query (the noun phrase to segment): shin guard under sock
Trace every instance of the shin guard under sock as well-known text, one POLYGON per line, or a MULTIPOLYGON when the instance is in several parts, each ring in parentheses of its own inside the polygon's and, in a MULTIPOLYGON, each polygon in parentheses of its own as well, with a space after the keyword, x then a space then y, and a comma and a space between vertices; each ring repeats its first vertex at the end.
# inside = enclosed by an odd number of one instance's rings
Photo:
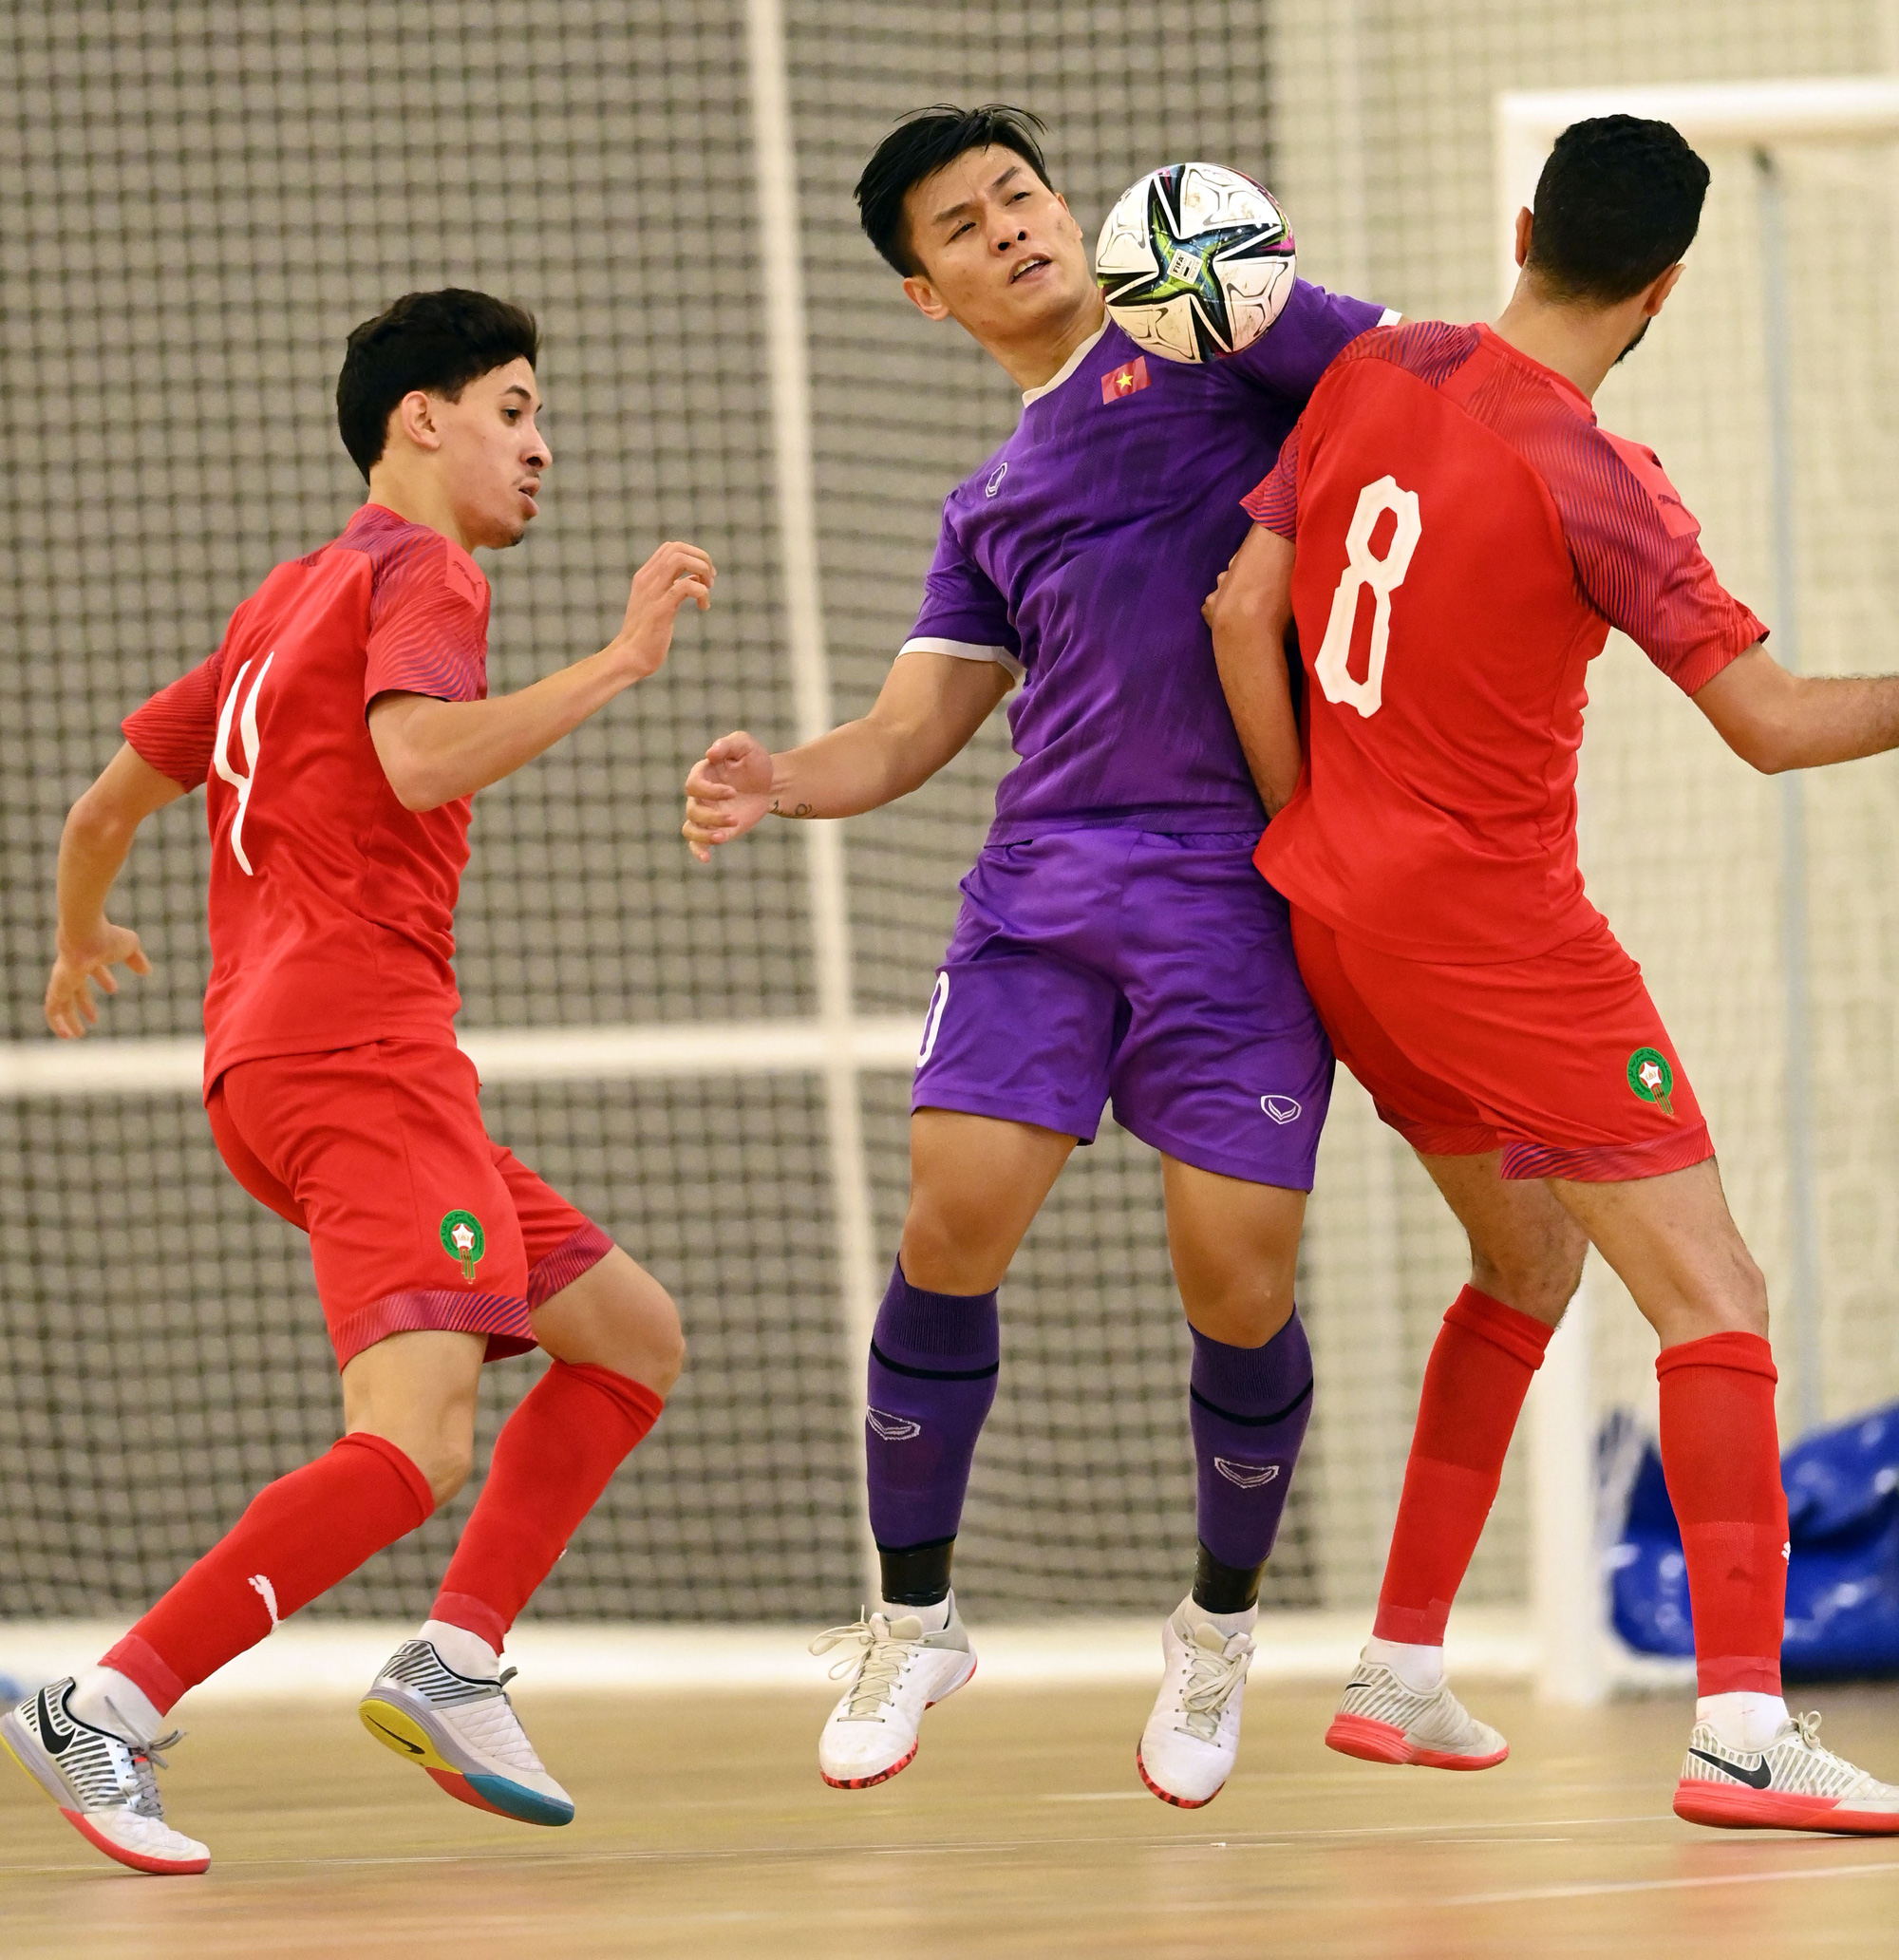
POLYGON ((649 1432, 664 1408, 662 1399, 638 1382, 599 1365, 555 1361, 505 1423, 497 1440, 487 1479, 442 1581, 431 1616, 477 1634, 499 1654, 514 1620, 557 1559, 622 1461, 649 1432))
POLYGON ((1682 1535, 1694 1630, 1700 1695, 1779 1694, 1787 1571, 1788 1513, 1780 1471, 1775 1406, 1777 1372, 1766 1338, 1734 1330, 1665 1348, 1658 1357, 1661 1451, 1665 1481, 1682 1535))
POLYGON ((422 1524, 434 1509, 429 1482, 403 1451, 381 1437, 359 1432, 343 1438, 326 1455, 274 1481, 259 1493, 229 1534, 193 1566, 101 1662, 129 1678, 162 1714, 191 1687, 266 1637, 275 1626, 353 1572, 377 1552, 422 1524))
POLYGON ((1193 1329, 1190 1417, 1197 1471, 1196 1516, 1200 1554, 1193 1597, 1204 1608, 1217 1611, 1244 1611, 1255 1602, 1260 1571, 1272 1549, 1311 1409, 1313 1376, 1308 1342, 1296 1310, 1284 1327, 1261 1348, 1245 1348, 1219 1342, 1193 1329))
POLYGON ((1375 1637, 1412 1646, 1441 1647, 1450 1610, 1497 1493, 1505 1458, 1528 1388, 1554 1329, 1467 1285, 1449 1309, 1430 1357, 1375 1622, 1375 1637))
POLYGON ((873 1537, 885 1555, 885 1596, 892 1604, 934 1604, 948 1591, 949 1552, 958 1530, 977 1440, 995 1396, 1001 1353, 996 1291, 972 1296, 933 1293, 910 1285, 898 1261, 877 1316, 869 1361, 865 1454, 873 1537))

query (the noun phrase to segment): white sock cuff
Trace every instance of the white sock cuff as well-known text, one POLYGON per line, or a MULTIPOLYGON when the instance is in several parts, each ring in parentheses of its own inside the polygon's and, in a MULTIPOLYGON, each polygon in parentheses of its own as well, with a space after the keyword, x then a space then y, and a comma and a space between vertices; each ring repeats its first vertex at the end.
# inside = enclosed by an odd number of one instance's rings
POLYGON ((149 1744, 164 1726, 165 1719, 138 1686, 122 1672, 100 1664, 81 1670, 67 1705, 73 1716, 90 1725, 141 1745, 149 1744))
POLYGON ((1442 1684, 1444 1676, 1443 1649, 1439 1646, 1393 1642, 1374 1636, 1364 1644, 1363 1656, 1366 1660, 1387 1667, 1406 1688, 1415 1693, 1430 1693, 1442 1684))
POLYGON ((430 1642, 444 1664, 456 1673, 475 1680, 492 1680, 499 1673, 500 1656, 480 1636, 451 1623, 429 1619, 423 1624, 420 1637, 430 1642))

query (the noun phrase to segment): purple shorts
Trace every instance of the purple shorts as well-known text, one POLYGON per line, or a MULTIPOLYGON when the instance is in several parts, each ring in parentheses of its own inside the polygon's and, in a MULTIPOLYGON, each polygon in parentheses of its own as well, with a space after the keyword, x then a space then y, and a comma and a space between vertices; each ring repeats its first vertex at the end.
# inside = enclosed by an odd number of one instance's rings
POLYGON ((1092 1141, 1109 1098, 1118 1122, 1147 1143, 1190 1165, 1249 1181, 1308 1191, 1332 1083, 1333 1056, 1294 962, 1287 904, 1251 864, 1256 832, 1181 836, 1103 827, 1044 832, 1028 841, 987 846, 962 885, 964 905, 929 1004, 912 1107, 950 1109, 1037 1125, 1092 1141))

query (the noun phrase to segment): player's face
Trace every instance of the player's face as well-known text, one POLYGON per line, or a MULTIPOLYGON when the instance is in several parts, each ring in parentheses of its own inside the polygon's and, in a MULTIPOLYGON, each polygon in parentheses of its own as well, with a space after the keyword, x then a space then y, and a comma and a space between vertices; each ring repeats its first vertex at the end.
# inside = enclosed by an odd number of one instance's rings
POLYGON ((471 545, 498 548, 517 543, 536 513, 541 476, 551 462, 551 450, 535 424, 540 403, 533 368, 525 359, 517 359, 468 382, 458 402, 432 399, 431 407, 441 438, 443 471, 460 527, 471 545))
POLYGON ((981 341, 1011 340, 1044 328, 1058 330, 1093 300, 1096 291, 1081 230, 1061 197, 1043 183, 1027 161, 1004 147, 968 151, 912 188, 905 202, 912 251, 923 272, 905 280, 905 292, 931 318, 953 317, 981 341))

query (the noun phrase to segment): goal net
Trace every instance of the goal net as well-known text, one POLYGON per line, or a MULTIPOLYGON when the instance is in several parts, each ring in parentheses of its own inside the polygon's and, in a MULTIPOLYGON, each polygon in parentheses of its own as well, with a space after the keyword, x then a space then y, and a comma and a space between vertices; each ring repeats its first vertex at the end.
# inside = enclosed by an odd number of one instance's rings
MULTIPOLYGON (((932 101, 1008 98, 1047 118, 1051 164, 1088 233, 1124 184, 1167 157, 1207 154, 1266 177, 1293 214, 1307 273, 1422 316, 1493 311, 1498 222, 1492 104, 1512 88, 1861 70, 1884 58, 1872 7, 1605 1, 1583 23, 1554 0, 1391 9, 1330 0, 1150 8, 741 0, 639 9, 553 0, 517 28, 470 0, 404 18, 402 62, 375 56, 375 9, 335 3, 7 18, 9 138, 21 165, 7 252, 7 383, 34 481, 1 583, 8 1050, 0 1060, 0 1617, 130 1614, 227 1524, 256 1486, 334 1436, 335 1382, 300 1239, 239 1193, 216 1162, 195 1095, 205 848, 182 808, 141 839, 122 904, 159 967, 110 1005, 98 1056, 51 1049, 38 1031, 53 850, 65 807, 111 751, 118 716, 216 643, 228 609, 276 561, 336 531, 359 493, 325 405, 345 331, 402 290, 451 281, 492 287, 540 311, 556 464, 532 541, 494 565, 493 683, 508 688, 601 642, 653 541, 694 537, 723 568, 714 612, 686 624, 666 672, 479 804, 461 924, 464 1027, 486 1075, 490 1126, 656 1272, 683 1305, 691 1362, 673 1404, 536 1601, 542 1616, 649 1619, 837 1616, 866 1587, 858 1467, 863 1331, 893 1251, 905 1196, 908 1046, 1007 755, 1000 718, 926 790, 838 832, 769 825, 701 872, 677 842, 679 781, 709 737, 742 725, 775 742, 867 705, 909 623, 942 496, 1013 425, 1009 386, 962 336, 915 318, 856 231, 850 184, 893 117, 932 101)), ((1806 1244, 1814 1369, 1786 1367, 1789 1431, 1802 1404, 1833 1416, 1899 1393, 1888 1148, 1899 1103, 1890 986, 1894 773, 1870 763, 1804 786, 1805 1019, 1791 1044, 1783 790, 1752 778, 1625 643, 1597 667, 1584 788, 1590 888, 1644 962, 1715 1125, 1738 1214, 1784 1301, 1806 1244), (1806 1060, 1806 1128, 1789 1117, 1790 1054, 1806 1060)), ((1067 1170, 1005 1287, 1002 1391, 980 1452, 957 1573, 972 1613, 1160 1611, 1177 1598, 1193 1552, 1185 1359, 1151 1154, 1111 1126, 1067 1170)), ((1769 143, 1786 273, 1795 638, 1812 670, 1889 666, 1895 534, 1891 150, 1864 135, 1769 143)), ((1376 1592, 1425 1352, 1464 1269, 1460 1240, 1413 1162, 1342 1080, 1301 1272, 1321 1388, 1267 1604, 1362 1608, 1376 1592)), ((1689 276, 1650 340, 1603 393, 1604 421, 1658 447, 1732 586, 1780 629, 1760 167, 1746 135, 1707 145, 1716 185, 1689 276)), ((1649 1340, 1600 1280, 1569 1461, 1602 1409, 1647 1404, 1649 1340)), ((439 1575, 473 1490, 315 1611, 408 1616, 439 1575)), ((1526 1603, 1535 1510, 1516 1458, 1464 1597, 1526 1603)), ((488 1370, 482 1446, 533 1374, 525 1362, 488 1370)), ((1575 1525, 1545 1490, 1545 1539, 1575 1525)))

